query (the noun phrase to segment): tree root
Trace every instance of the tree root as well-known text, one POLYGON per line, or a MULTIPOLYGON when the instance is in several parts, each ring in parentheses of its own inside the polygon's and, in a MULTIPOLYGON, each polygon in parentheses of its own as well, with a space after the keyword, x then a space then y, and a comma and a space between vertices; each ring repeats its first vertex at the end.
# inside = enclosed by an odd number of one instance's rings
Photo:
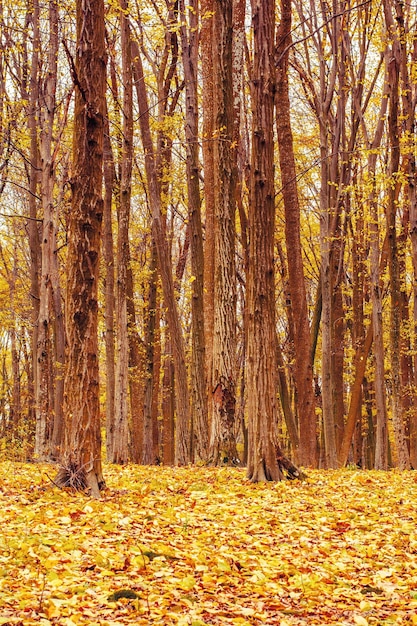
POLYGON ((277 455, 276 458, 279 469, 285 479, 290 480, 294 480, 296 479, 301 480, 305 480, 308 476, 300 470, 286 457, 282 455, 281 451, 277 451, 277 455))

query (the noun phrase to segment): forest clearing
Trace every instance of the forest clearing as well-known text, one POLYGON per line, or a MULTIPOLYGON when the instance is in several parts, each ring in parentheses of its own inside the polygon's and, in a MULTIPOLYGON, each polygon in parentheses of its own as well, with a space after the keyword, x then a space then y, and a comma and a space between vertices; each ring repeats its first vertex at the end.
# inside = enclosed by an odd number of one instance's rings
POLYGON ((0 624, 4 625, 115 626, 126 624, 196 626, 273 626, 417 624, 417 533, 416 524, 417 478, 414 472, 338 470, 310 470, 305 481, 284 481, 252 484, 241 469, 232 468, 105 466, 107 488, 99 501, 79 493, 55 488, 50 479, 55 471, 51 466, 3 462, 0 468, 0 521, 0 624))

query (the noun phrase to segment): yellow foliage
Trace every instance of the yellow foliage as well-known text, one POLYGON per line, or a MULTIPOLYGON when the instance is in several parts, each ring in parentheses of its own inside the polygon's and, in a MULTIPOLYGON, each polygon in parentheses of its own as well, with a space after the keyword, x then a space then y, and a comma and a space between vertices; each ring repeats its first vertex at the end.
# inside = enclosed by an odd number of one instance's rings
POLYGON ((1 464, 0 499, 3 532, 0 538, 0 624, 106 624, 217 625, 330 625, 417 624, 417 579, 415 509, 417 482, 413 472, 310 471, 305 483, 248 484, 243 470, 223 468, 106 467, 108 487, 101 501, 87 501, 84 495, 57 490, 48 477, 53 470, 36 465, 1 464))

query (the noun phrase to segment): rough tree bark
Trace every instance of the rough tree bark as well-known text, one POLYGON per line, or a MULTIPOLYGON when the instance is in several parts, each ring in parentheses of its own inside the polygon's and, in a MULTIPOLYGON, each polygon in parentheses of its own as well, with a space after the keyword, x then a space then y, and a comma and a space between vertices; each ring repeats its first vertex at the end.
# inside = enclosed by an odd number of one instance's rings
POLYGON ((401 48, 397 26, 401 20, 403 7, 399 7, 400 13, 394 17, 390 0, 383 1, 386 26, 392 42, 386 57, 387 65, 387 77, 389 84, 388 135, 390 152, 388 166, 388 175, 386 195, 386 214, 388 245, 388 264, 390 283, 390 297, 391 301, 390 320, 391 398, 392 413, 395 441, 398 459, 398 467, 403 470, 410 468, 410 458, 407 443, 403 410, 404 406, 402 397, 406 390, 402 386, 400 361, 401 339, 401 323, 399 254, 397 238, 397 211, 400 186, 398 179, 400 172, 400 90, 401 48))
POLYGON ((202 61, 201 65, 204 96, 202 103, 203 120, 202 129, 203 134, 202 149, 204 168, 204 190, 205 228, 204 233, 205 237, 204 244, 204 312, 207 380, 208 390, 208 424, 211 425, 213 408, 212 387, 213 336, 214 330, 214 259, 214 156, 213 143, 214 121, 213 98, 214 83, 213 76, 213 0, 201 0, 201 16, 200 45, 202 61))
POLYGON ((273 119, 274 113, 275 83, 274 50, 275 4, 274 0, 252 0, 252 20, 254 33, 253 86, 252 110, 253 114, 251 181, 251 198, 249 216, 250 249, 247 305, 248 309, 247 376, 246 381, 248 428, 248 455, 247 476, 252 481, 280 480, 287 471, 292 476, 299 475, 298 470, 283 457, 277 442, 277 409, 275 357, 275 292, 274 247, 275 217, 273 119))
POLYGON ((232 143, 234 131, 233 124, 233 91, 232 36, 233 0, 214 0, 213 34, 214 114, 214 199, 215 203, 214 260, 214 312, 212 378, 213 409, 210 438, 210 459, 213 464, 225 463, 229 464, 237 462, 238 456, 236 445, 236 311, 235 219, 236 199, 236 148, 232 143))
POLYGON ((188 8, 189 27, 185 27, 187 23, 184 0, 180 0, 181 24, 181 37, 186 97, 185 128, 187 147, 187 162, 186 162, 189 222, 191 229, 191 269, 193 278, 192 287, 192 321, 191 387, 192 395, 192 419, 195 450, 199 459, 206 462, 209 456, 208 439, 208 413, 205 350, 204 307, 203 291, 204 268, 203 239, 201 213, 201 201, 199 179, 198 108, 197 91, 198 47, 198 3, 194 0, 190 0, 188 8))
POLYGON ((297 409, 299 425, 299 450, 294 449, 294 458, 304 465, 315 467, 317 463, 317 440, 314 390, 313 385, 313 368, 310 360, 311 340, 303 266, 300 227, 300 209, 298 195, 296 169, 291 125, 288 74, 288 59, 291 42, 291 0, 281 0, 281 21, 277 37, 277 69, 276 114, 277 132, 280 160, 282 186, 285 214, 285 233, 287 250, 288 278, 292 312, 294 347, 294 376, 297 395, 297 409))
POLYGON ((98 497, 105 484, 102 472, 101 453, 99 387, 98 330, 98 278, 101 226, 103 211, 102 187, 103 148, 106 76, 106 56, 104 28, 104 0, 90 0, 89 4, 81 0, 77 0, 76 7, 77 40, 75 61, 72 65, 75 93, 73 146, 72 201, 68 237, 66 309, 66 324, 68 344, 64 402, 66 426, 62 466, 56 479, 58 484, 90 489, 92 497, 98 497))
POLYGON ((129 458, 128 433, 129 403, 128 399, 129 383, 129 351, 127 289, 128 279, 128 267, 130 262, 129 245, 129 232, 133 153, 133 99, 131 41, 129 20, 127 16, 128 4, 126 0, 121 0, 120 9, 123 96, 122 115, 122 145, 121 154, 118 223, 117 256, 116 320, 116 360, 115 393, 115 426, 111 459, 115 463, 127 463, 129 458))
POLYGON ((47 73, 39 95, 40 124, 41 192, 43 215, 41 246, 41 274, 37 349, 36 404, 37 417, 36 422, 35 451, 39 458, 59 458, 61 441, 63 430, 63 385, 65 350, 65 337, 57 249, 58 214, 54 198, 54 189, 56 181, 56 165, 54 157, 54 145, 57 77, 58 39, 58 6, 52 1, 49 5, 49 39, 47 73))

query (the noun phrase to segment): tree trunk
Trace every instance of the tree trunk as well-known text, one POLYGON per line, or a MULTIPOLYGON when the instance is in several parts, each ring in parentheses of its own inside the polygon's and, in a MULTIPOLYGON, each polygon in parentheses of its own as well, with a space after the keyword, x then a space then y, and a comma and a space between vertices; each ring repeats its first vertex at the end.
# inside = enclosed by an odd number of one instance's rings
POLYGON ((195 447, 198 458, 203 461, 207 461, 209 456, 208 441, 208 415, 205 349, 203 284, 204 274, 203 238, 201 216, 201 202, 199 181, 198 134, 197 70, 198 62, 198 3, 194 0, 189 3, 188 11, 189 25, 187 30, 184 2, 180 1, 181 18, 181 35, 186 96, 185 130, 187 145, 187 162, 186 162, 189 222, 191 226, 191 270, 193 279, 191 307, 192 313, 192 346, 191 363, 192 419, 195 447))
POLYGON ((417 103, 417 99, 413 96, 413 92, 409 68, 417 63, 417 46, 415 40, 413 48, 408 51, 408 34, 413 27, 408 22, 413 19, 411 12, 407 12, 408 20, 404 18, 402 3, 396 0, 396 18, 399 30, 400 54, 401 54, 400 67, 402 86, 401 92, 402 98, 402 117, 405 128, 405 132, 410 141, 403 142, 402 150, 403 158, 403 169, 407 177, 406 190, 409 218, 409 236, 411 244, 411 250, 413 273, 413 288, 412 292, 413 310, 413 317, 412 321, 414 342, 410 358, 412 362, 409 367, 408 379, 410 384, 409 401, 410 406, 409 425, 409 441, 410 463, 413 468, 417 470, 417 417, 414 409, 417 390, 417 352, 416 348, 417 336, 417 197, 415 180, 416 176, 416 158, 414 149, 416 132, 416 123, 415 114, 417 103))
POLYGON ((104 298, 105 349, 106 374, 105 378, 106 398, 106 455, 107 461, 111 462, 114 443, 115 421, 115 329, 114 321, 115 305, 115 279, 112 216, 112 204, 116 175, 113 154, 110 139, 110 132, 108 114, 106 114, 105 123, 103 158, 104 191, 103 220, 103 231, 102 250, 105 270, 104 279, 105 283, 104 298))
POLYGON ((115 393, 115 427, 112 456, 112 462, 124 464, 128 462, 129 456, 128 428, 129 418, 129 403, 128 399, 129 383, 129 347, 128 324, 127 287, 128 279, 127 274, 130 261, 129 246, 129 232, 133 153, 133 97, 132 74, 131 41, 129 20, 127 16, 128 8, 128 0, 121 0, 120 22, 121 38, 123 98, 122 115, 122 137, 120 191, 118 222, 117 261, 116 318, 116 360, 115 393))
MULTIPOLYGON (((388 31, 393 38, 391 47, 386 58, 387 66, 387 77, 389 86, 388 134, 390 151, 386 197, 386 212, 388 247, 388 264, 390 283, 390 296, 391 300, 390 325, 392 412, 395 442, 397 451, 398 465, 401 470, 410 469, 410 461, 405 429, 405 422, 402 410, 402 403, 401 399, 406 390, 402 389, 400 370, 401 330, 401 317, 399 259, 396 226, 396 215, 398 203, 400 159, 399 100, 401 51, 391 6, 389 0, 384 0, 384 7, 385 19, 388 31)), ((396 23, 401 18, 401 14, 396 17, 396 23)))
POLYGON ((203 192, 205 214, 204 269, 204 315, 206 356, 208 419, 208 425, 210 429, 213 417, 212 374, 214 326, 214 210, 215 203, 214 196, 214 110, 213 106, 214 88, 213 65, 213 0, 201 0, 201 19, 200 42, 202 60, 201 65, 204 98, 202 100, 203 124, 202 129, 203 133, 202 152, 204 167, 204 194, 203 192))
POLYGON ((143 342, 136 327, 136 311, 134 297, 133 276, 132 267, 129 259, 127 275, 127 303, 128 325, 129 349, 129 385, 130 407, 131 419, 130 426, 131 460, 136 463, 141 463, 143 455, 144 405, 144 377, 145 347, 143 342))
POLYGON ((281 0, 281 22, 278 30, 277 65, 276 120, 281 172, 282 188, 285 212, 285 232, 287 252, 288 278, 292 312, 294 345, 294 372, 299 422, 299 450, 294 450, 295 458, 305 466, 317 467, 317 443, 315 401, 313 385, 313 368, 310 359, 311 341, 303 265, 300 229, 300 210, 297 186, 297 178, 290 115, 290 106, 288 76, 288 59, 291 42, 291 0, 281 0))
POLYGON ((236 378, 237 374, 236 353, 236 270, 235 263, 236 149, 232 144, 234 130, 233 125, 233 97, 232 32, 233 0, 222 1, 215 0, 213 28, 214 116, 215 131, 214 148, 215 250, 214 273, 214 324, 212 376, 213 410, 210 438, 210 461, 215 464, 223 463, 230 464, 238 462, 238 455, 236 447, 237 422, 236 417, 236 378))
POLYGON ((41 247, 42 254, 37 352, 37 367, 36 406, 37 412, 35 446, 35 452, 40 459, 59 456, 62 432, 63 413, 62 415, 63 387, 61 383, 55 388, 55 381, 61 382, 64 370, 64 332, 57 250, 57 239, 58 221, 57 210, 54 206, 54 188, 56 180, 56 166, 53 155, 53 142, 56 99, 58 40, 58 7, 52 1, 49 5, 49 38, 47 75, 40 96, 40 113, 41 123, 40 144, 41 168, 41 192, 43 215, 42 240, 41 247), (55 360, 54 335, 55 345, 60 348, 59 363, 55 360), (54 447, 52 441, 55 421, 56 425, 54 447), (56 377, 53 373, 58 369, 56 377))
POLYGON ((66 320, 68 347, 65 383, 65 414, 66 426, 63 465, 57 477, 58 484, 90 489, 92 497, 98 497, 105 484, 102 472, 101 456, 98 339, 98 277, 102 214, 103 210, 102 188, 103 145, 105 106, 106 60, 104 29, 104 0, 91 0, 88 5, 77 0, 76 9, 77 35, 77 53, 73 70, 73 77, 76 85, 74 119, 73 152, 72 202, 68 238, 66 320))
POLYGON ((381 142, 387 105, 387 90, 381 101, 377 127, 372 144, 370 156, 368 158, 368 170, 372 187, 369 196, 369 202, 371 218, 369 227, 370 233, 371 296, 372 308, 372 325, 374 341, 375 375, 376 430, 375 437, 375 469, 384 470, 388 469, 388 420, 386 404, 385 377, 384 348, 382 314, 382 301, 379 264, 379 220, 377 194, 375 181, 376 159, 376 149, 381 142))
MULTIPOLYGON (((35 415, 35 433, 36 431, 36 421, 39 414, 36 408, 36 399, 38 386, 37 375, 37 354, 40 299, 40 269, 41 259, 40 236, 38 218, 38 204, 37 195, 40 176, 40 161, 38 143, 38 104, 39 86, 38 81, 40 42, 39 15, 39 0, 35 0, 30 5, 28 18, 32 20, 33 31, 32 54, 30 73, 30 88, 29 93, 23 93, 22 97, 28 102, 28 112, 27 119, 30 141, 30 156, 28 200, 29 212, 28 232, 30 256, 30 294, 32 306, 32 320, 33 324, 32 345, 32 364, 31 368, 32 378, 30 382, 30 387, 33 391, 33 395, 30 399, 32 404, 31 413, 35 415)), ((35 450, 36 448, 36 435, 35 437, 35 450)))
POLYGON ((278 465, 276 455, 277 420, 275 368, 270 365, 275 362, 275 283, 274 260, 275 205, 274 196, 274 158, 273 125, 275 80, 274 53, 275 2, 271 0, 251 0, 254 33, 253 88, 252 110, 253 114, 251 181, 251 193, 249 217, 250 254, 247 290, 248 330, 246 384, 248 424, 248 457, 247 476, 253 482, 282 479, 282 473, 278 465))

